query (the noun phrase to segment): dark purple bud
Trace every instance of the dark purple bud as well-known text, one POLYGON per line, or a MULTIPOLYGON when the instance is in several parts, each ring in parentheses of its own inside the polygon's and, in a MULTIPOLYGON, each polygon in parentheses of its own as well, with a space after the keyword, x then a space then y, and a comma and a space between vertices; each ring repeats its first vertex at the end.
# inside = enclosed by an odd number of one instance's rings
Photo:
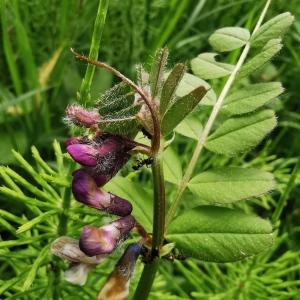
POLYGON ((110 275, 107 281, 101 290, 98 296, 97 300, 113 300, 117 299, 121 300, 125 299, 128 295, 129 291, 129 282, 134 270, 135 264, 138 257, 141 251, 141 245, 135 243, 129 245, 120 259, 112 273, 110 275))
POLYGON ((135 219, 130 215, 112 222, 99 228, 91 226, 85 226, 81 234, 79 244, 80 249, 88 256, 102 255, 111 253, 118 245, 121 241, 125 239, 131 230, 135 225, 135 219))
POLYGON ((66 110, 66 121, 70 122, 76 125, 88 128, 98 124, 101 118, 97 110, 95 109, 89 110, 81 106, 77 105, 69 105, 66 110))
POLYGON ((67 147, 67 151, 75 161, 79 163, 84 166, 93 167, 97 166, 97 151, 93 146, 84 144, 73 144, 67 147))
POLYGON ((89 174, 82 170, 78 170, 73 173, 72 189, 75 199, 82 203, 83 203, 97 209, 106 211, 106 212, 120 216, 126 216, 130 214, 132 210, 132 206, 130 202, 126 200, 107 192, 100 190, 97 186, 95 181, 89 174))

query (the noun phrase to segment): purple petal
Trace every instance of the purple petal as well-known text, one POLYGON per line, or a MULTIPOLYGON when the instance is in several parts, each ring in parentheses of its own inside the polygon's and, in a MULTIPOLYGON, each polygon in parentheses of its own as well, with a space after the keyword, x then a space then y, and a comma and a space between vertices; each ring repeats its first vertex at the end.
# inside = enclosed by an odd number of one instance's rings
POLYGON ((67 147, 67 151, 75 161, 85 166, 94 167, 97 165, 97 161, 96 157, 97 155, 97 151, 94 147, 90 145, 80 144, 73 144, 67 147))
POLYGON ((80 249, 88 256, 93 256, 97 255, 108 254, 112 252, 122 240, 124 240, 135 225, 135 219, 131 216, 126 216, 110 223, 99 228, 90 226, 85 226, 81 234, 79 244, 80 249))
POLYGON ((132 210, 132 206, 130 202, 126 200, 114 195, 101 190, 97 187, 96 183, 92 177, 82 169, 80 169, 73 172, 72 191, 74 196, 76 200, 82 203, 90 206, 97 209, 104 210, 109 213, 121 216, 126 216, 130 214, 132 210))

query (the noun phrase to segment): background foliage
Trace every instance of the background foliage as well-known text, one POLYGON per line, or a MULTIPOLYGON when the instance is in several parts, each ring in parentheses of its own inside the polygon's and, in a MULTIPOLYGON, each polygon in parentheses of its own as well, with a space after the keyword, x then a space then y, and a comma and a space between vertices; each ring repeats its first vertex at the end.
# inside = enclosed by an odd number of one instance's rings
MULTIPOLYGON (((70 46, 84 53, 88 53, 95 14, 99 1, 21 1, 1 1, 0 96, 0 162, 9 167, 1 167, 0 173, 4 187, 0 187, 1 201, 0 220, 1 240, 0 293, 6 299, 55 299, 59 295, 64 299, 89 299, 95 295, 113 267, 113 258, 100 265, 91 273, 87 285, 80 287, 70 285, 60 277, 60 268, 66 268, 63 262, 52 258, 48 251, 51 241, 68 230, 68 235, 77 236, 82 226, 88 223, 103 224, 107 216, 100 218, 97 213, 74 202, 66 203, 69 193, 70 173, 74 167, 57 142, 52 146, 54 138, 61 142, 70 134, 62 122, 65 106, 74 100, 85 69, 84 65, 75 61, 69 51, 70 46), (65 213, 68 218, 68 226, 61 220, 65 213)), ((300 284, 299 233, 299 157, 300 145, 297 137, 300 126, 299 100, 300 44, 300 8, 298 0, 286 1, 276 0, 268 11, 267 19, 285 11, 291 11, 295 16, 295 21, 285 40, 285 46, 277 56, 260 71, 247 76, 248 83, 257 82, 281 81, 286 90, 279 100, 272 103, 278 117, 278 126, 271 134, 270 139, 248 154, 232 158, 203 153, 197 167, 199 171, 231 165, 257 168, 274 173, 277 183, 277 190, 261 198, 235 204, 248 212, 253 211, 265 218, 271 217, 280 199, 288 202, 278 224, 278 236, 275 247, 267 254, 241 262, 228 264, 201 263, 195 260, 177 261, 173 264, 166 261, 160 269, 151 295, 152 299, 281 299, 300 299, 297 292, 300 284)), ((166 45, 170 48, 170 66, 177 62, 189 61, 202 52, 210 51, 208 37, 218 28, 226 26, 240 26, 252 29, 265 1, 243 0, 237 1, 145 0, 129 1, 111 0, 102 41, 100 58, 114 66, 130 77, 135 76, 135 63, 149 60, 157 48, 166 45)), ((144 213, 151 210, 151 190, 150 173, 147 168, 132 173, 132 166, 135 162, 131 160, 123 174, 127 178, 119 178, 109 184, 119 195, 134 201, 134 208, 144 213)), ((174 188, 190 158, 195 141, 178 134, 166 158, 167 198, 171 198, 174 188)), ((96 98, 115 81, 106 71, 97 71, 93 82, 92 99, 96 98)), ((185 195, 184 207, 193 207, 201 201, 191 187, 185 195)), ((186 125, 192 138, 199 123, 192 119, 186 125)), ((226 63, 235 63, 239 51, 233 51, 226 59, 226 63)), ((214 83, 214 88, 218 93, 223 85, 222 79, 214 83)), ((198 121, 206 117, 205 112, 198 116, 198 121)), ((120 256, 121 250, 113 255, 120 256)))

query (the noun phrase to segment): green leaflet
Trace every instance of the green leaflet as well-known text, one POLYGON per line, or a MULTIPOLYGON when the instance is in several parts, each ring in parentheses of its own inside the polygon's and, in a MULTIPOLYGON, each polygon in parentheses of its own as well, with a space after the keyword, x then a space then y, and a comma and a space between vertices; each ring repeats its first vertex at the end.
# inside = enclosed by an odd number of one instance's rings
POLYGON ((209 38, 209 42, 213 48, 217 51, 222 52, 231 51, 241 47, 245 45, 246 44, 250 37, 250 33, 247 29, 239 27, 226 27, 216 30, 209 38))
POLYGON ((151 196, 149 193, 136 183, 133 183, 130 179, 119 176, 116 176, 110 181, 105 185, 105 190, 110 192, 125 199, 131 201, 133 208, 133 214, 137 221, 142 224, 149 233, 152 229, 152 201, 151 196))
POLYGON ((280 95, 284 90, 280 82, 269 82, 267 83, 261 83, 249 85, 242 88, 233 93, 226 97, 223 105, 221 110, 225 111, 231 115, 236 115, 251 112, 262 106, 274 98, 280 95))
POLYGON ((193 116, 189 116, 182 121, 175 129, 176 132, 184 136, 188 137, 192 139, 198 140, 198 139, 203 128, 202 125, 195 115, 191 115, 193 116))
POLYGON ((248 215, 241 211, 222 207, 208 206, 200 206, 190 210, 179 216, 170 224, 167 236, 167 240, 175 243, 176 247, 186 256, 196 258, 204 261, 221 262, 228 262, 237 261, 257 254, 270 248, 273 242, 272 227, 269 221, 260 218, 254 215, 248 215))
POLYGON ((215 93, 211 87, 207 82, 203 80, 198 77, 188 73, 185 73, 185 74, 180 82, 178 87, 176 91, 176 95, 177 97, 181 97, 185 96, 195 89, 200 86, 204 86, 208 91, 201 101, 199 105, 214 105, 216 101, 217 98, 215 93))
POLYGON ((251 74, 255 71, 262 67, 264 64, 270 60, 281 50, 282 46, 281 39, 273 39, 267 42, 267 43, 259 53, 249 60, 243 65, 238 73, 237 77, 237 81, 238 80, 247 76, 251 74))
POLYGON ((277 122, 276 120, 275 113, 271 110, 263 110, 249 115, 245 115, 238 117, 234 117, 227 120, 214 132, 209 136, 205 145, 207 149, 216 153, 230 156, 234 156, 245 151, 249 150, 254 147, 275 127, 277 122))
POLYGON ((162 90, 160 100, 160 114, 163 115, 167 109, 168 106, 171 102, 178 86, 181 80, 184 75, 186 70, 186 66, 183 64, 179 64, 175 65, 171 72, 168 76, 162 88, 162 90))
POLYGON ((195 58, 191 60, 191 67, 194 74, 205 80, 210 79, 214 79, 226 76, 230 74, 233 70, 234 69, 234 65, 218 62, 215 59, 215 58, 217 54, 215 53, 202 53, 195 58))
POLYGON ((137 129, 138 123, 135 117, 140 109, 140 105, 133 105, 134 98, 132 92, 123 82, 114 86, 103 94, 100 98, 97 103, 98 109, 99 107, 99 112, 102 118, 99 124, 100 128, 105 131, 116 134, 121 134, 129 136, 133 134, 134 135, 137 129))
POLYGON ((271 19, 262 25, 258 30, 251 38, 251 46, 254 47, 261 47, 265 45, 269 40, 278 38, 283 36, 285 33, 289 28, 293 22, 294 20, 294 16, 292 16, 290 12, 285 12, 271 19))
POLYGON ((206 87, 200 86, 185 96, 181 98, 176 98, 169 106, 166 112, 162 118, 161 124, 162 134, 166 135, 172 131, 190 112, 194 109, 207 92, 206 87))
POLYGON ((275 188, 275 182, 272 174, 257 169, 249 168, 250 169, 235 167, 223 167, 225 168, 212 169, 199 174, 190 180, 188 187, 189 189, 202 200, 212 203, 225 203, 223 204, 232 203, 241 200, 259 196, 275 188))
POLYGON ((162 86, 164 73, 165 69, 165 66, 167 62, 168 54, 168 50, 165 48, 164 48, 157 50, 157 51, 155 55, 154 60, 151 67, 150 78, 149 76, 150 82, 151 97, 155 97, 160 91, 162 86))
POLYGON ((173 151, 171 147, 168 147, 166 151, 164 152, 163 156, 164 164, 163 169, 164 167, 164 172, 165 180, 172 183, 177 184, 182 177, 182 169, 179 157, 178 156, 174 150, 173 151))

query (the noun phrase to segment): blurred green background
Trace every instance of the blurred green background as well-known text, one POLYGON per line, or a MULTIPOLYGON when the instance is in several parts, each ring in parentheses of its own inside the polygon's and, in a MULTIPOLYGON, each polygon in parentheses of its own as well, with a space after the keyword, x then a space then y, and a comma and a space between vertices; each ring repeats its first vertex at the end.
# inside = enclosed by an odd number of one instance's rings
MULTIPOLYGON (((88 54, 98 5, 98 0, 0 0, 1 22, 0 25, 0 163, 18 168, 10 149, 16 149, 30 161, 30 145, 38 147, 43 158, 51 163, 55 157, 51 145, 54 138, 61 142, 71 134, 63 121, 65 107, 76 100, 76 96, 86 69, 86 65, 75 60, 69 49, 72 47, 81 53, 88 54)), ((215 29, 226 26, 240 26, 252 29, 265 3, 263 0, 110 0, 105 29, 101 40, 99 58, 117 68, 132 79, 135 79, 135 67, 138 62, 149 62, 156 49, 166 45, 170 51, 169 66, 179 61, 187 63, 201 52, 212 51, 207 40, 215 29)), ((273 172, 279 184, 277 193, 266 196, 262 200, 255 200, 250 205, 263 216, 270 216, 270 211, 276 207, 276 201, 284 193, 294 165, 300 156, 300 0, 274 0, 267 14, 266 20, 288 10, 296 17, 292 28, 285 36, 283 50, 259 72, 253 74, 249 80, 254 82, 281 81, 286 90, 274 107, 278 116, 278 127, 272 133, 268 142, 248 155, 239 158, 229 159, 207 153, 200 158, 203 170, 211 166, 226 166, 227 164, 240 164, 244 166, 256 166, 273 172)), ((249 276, 247 267, 251 262, 237 264, 224 269, 190 261, 186 264, 177 261, 174 266, 177 276, 175 280, 171 275, 170 266, 161 268, 161 277, 164 279, 154 287, 158 290, 165 285, 171 294, 183 296, 171 298, 165 294, 156 294, 158 299, 186 299, 185 296, 194 291, 194 299, 233 299, 222 293, 235 285, 240 276, 246 283, 249 276), (220 295, 208 297, 208 294, 202 294, 203 286, 211 287, 212 295, 220 295), (221 281, 215 286, 212 280, 221 281), (209 276, 216 276, 211 280, 209 276)), ((259 265, 253 267, 253 281, 256 284, 267 284, 263 279, 255 281, 255 276, 268 278, 268 274, 275 274, 276 265, 286 268, 294 266, 297 268, 285 276, 295 281, 293 288, 299 288, 300 259, 298 251, 300 246, 300 179, 298 176, 293 184, 288 203, 282 215, 281 239, 273 258, 261 270, 259 265), (266 277, 259 275, 260 270, 266 277)), ((96 70, 92 86, 92 98, 95 100, 117 80, 104 70, 96 70)), ((174 141, 174 147, 180 155, 180 161, 184 167, 190 158, 191 149, 194 147, 194 142, 180 137, 174 141)), ((221 58, 226 62, 235 63, 238 55, 236 51, 221 58)), ((292 290, 291 297, 287 294, 277 295, 274 299, 300 299, 292 290)), ((143 181, 149 186, 149 173, 134 177, 136 181, 143 181)), ((214 87, 217 93, 223 87, 220 80, 214 87)), ((276 277, 270 279, 273 285, 282 283, 276 277)), ((12 210, 5 198, 1 206, 12 210)), ((259 299, 247 296, 235 299, 259 299)), ((168 193, 173 193, 168 185, 168 193)), ((270 299, 262 295, 260 299, 270 299)), ((276 272, 284 272, 284 268, 276 272)))

